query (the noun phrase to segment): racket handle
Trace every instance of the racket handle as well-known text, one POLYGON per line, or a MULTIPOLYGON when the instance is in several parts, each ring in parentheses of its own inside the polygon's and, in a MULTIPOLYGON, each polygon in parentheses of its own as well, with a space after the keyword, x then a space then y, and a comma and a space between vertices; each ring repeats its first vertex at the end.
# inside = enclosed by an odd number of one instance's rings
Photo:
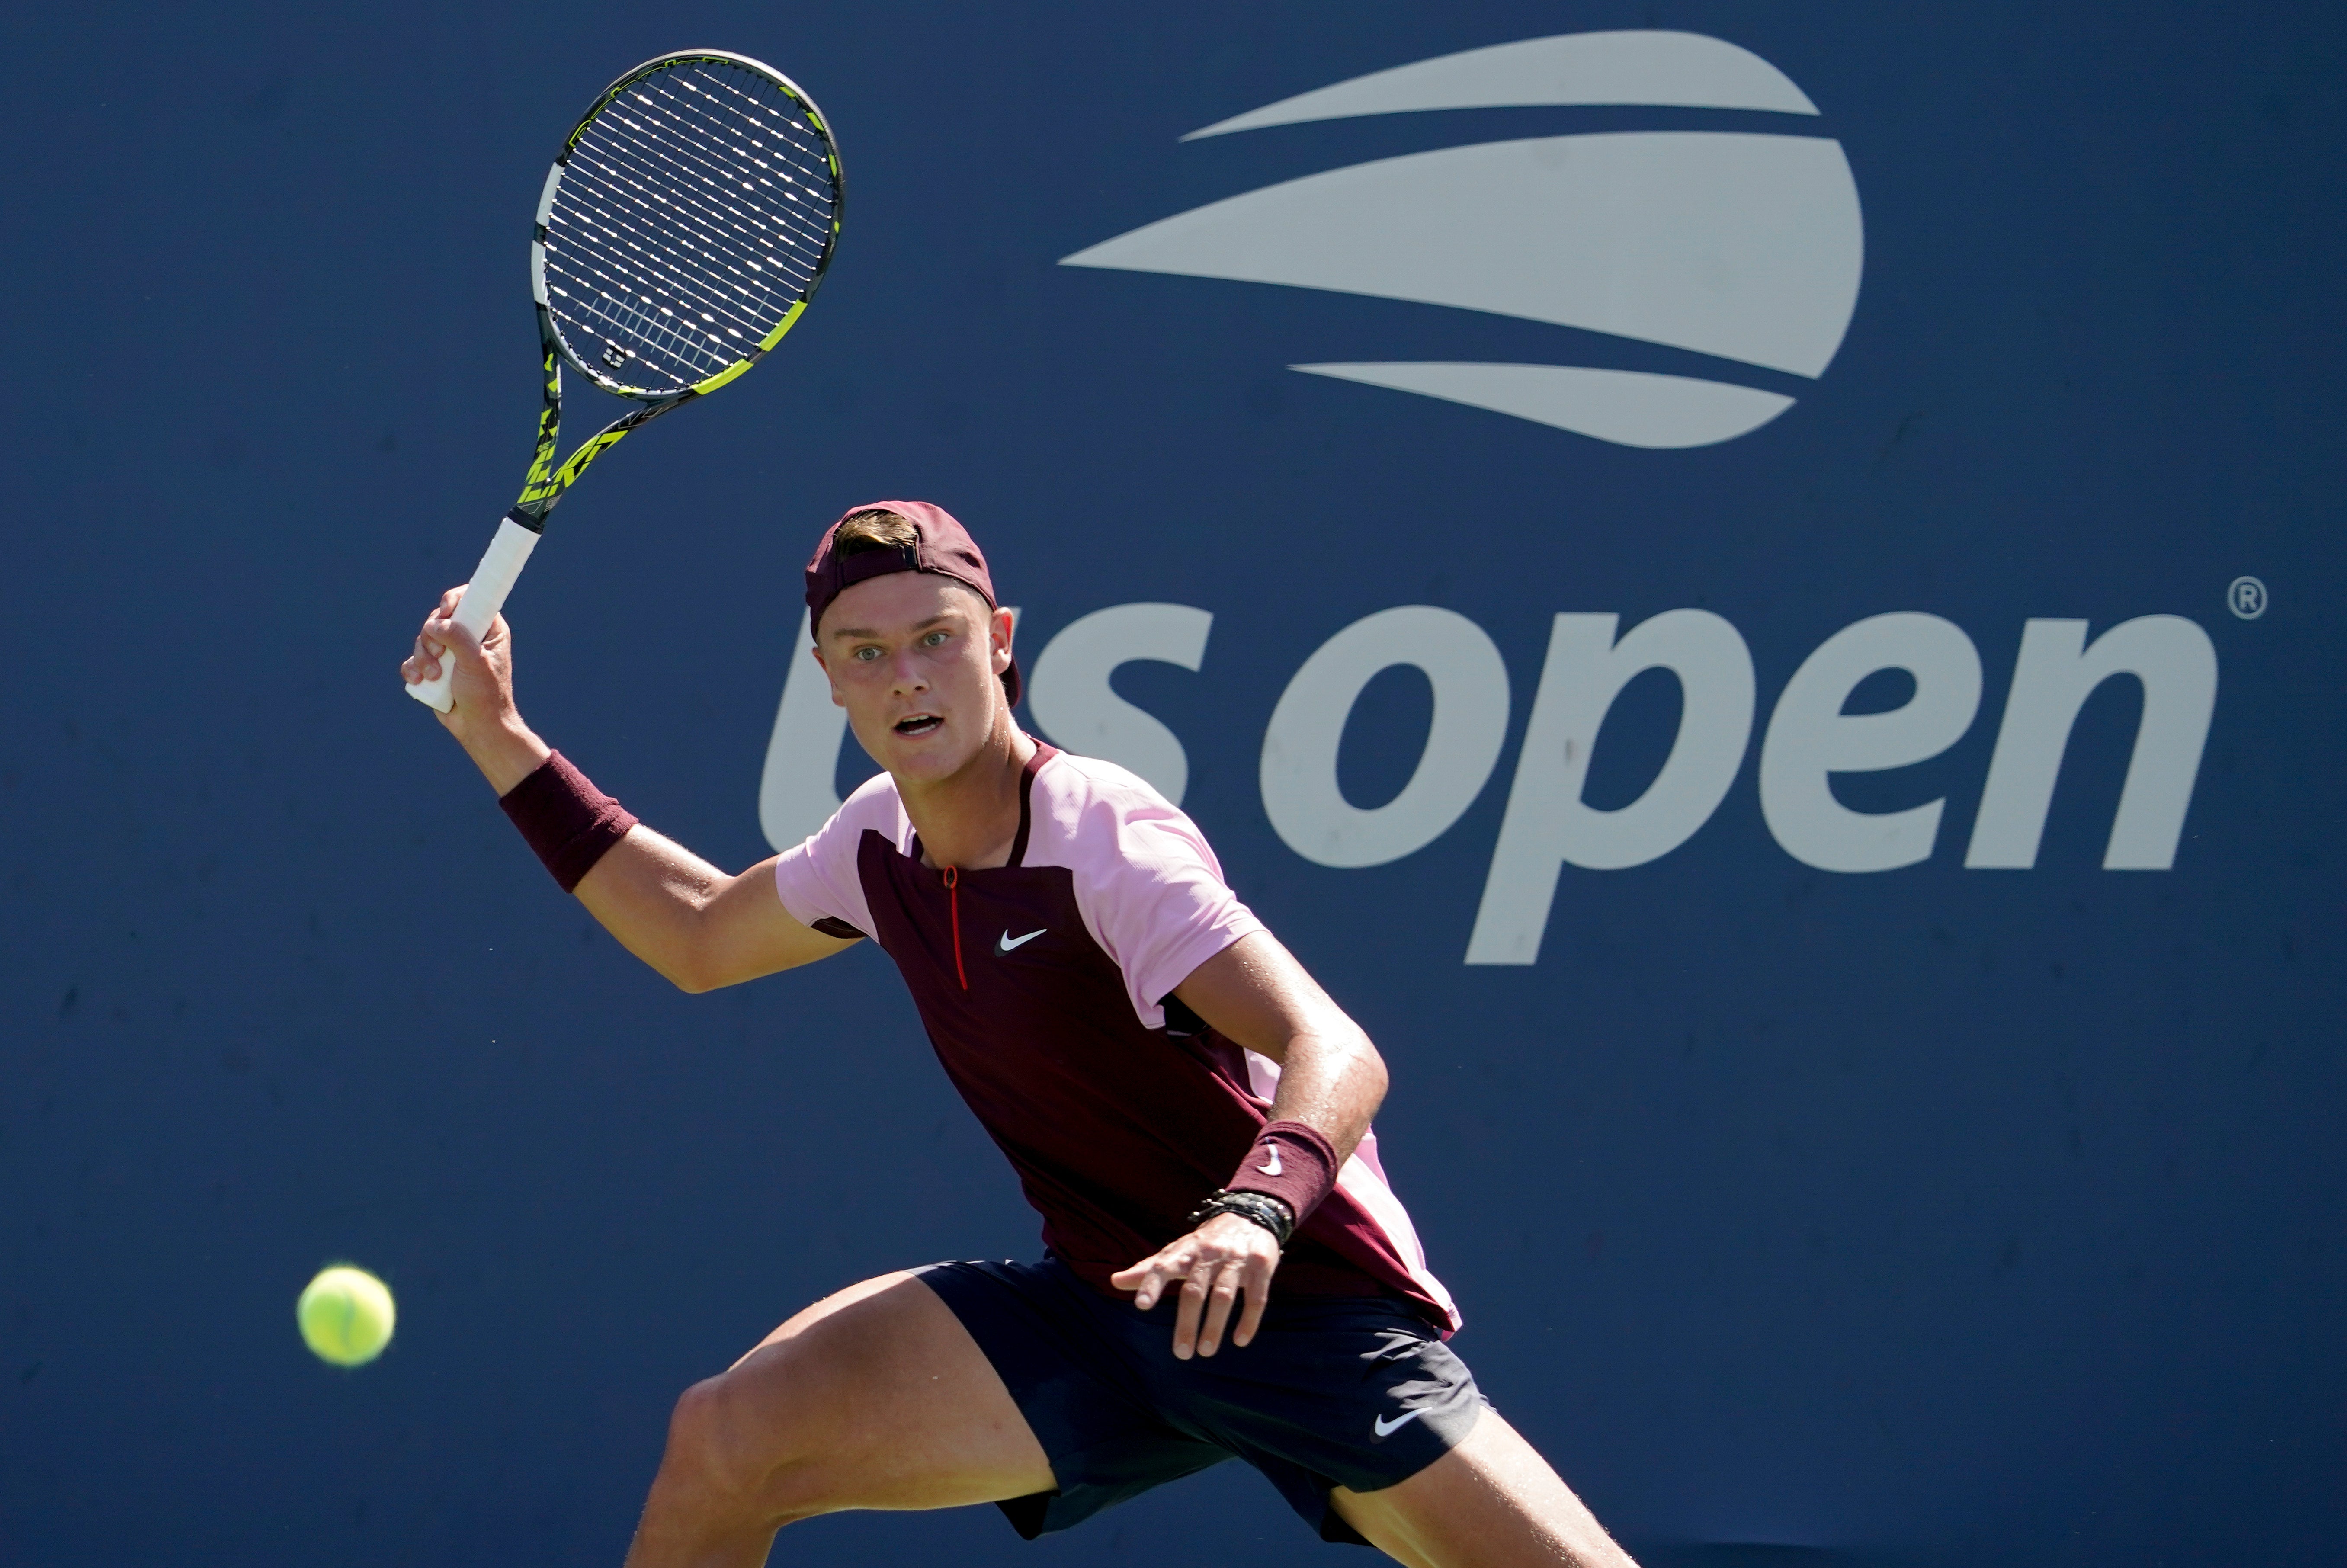
MULTIPOLYGON (((502 519, 493 539, 463 593, 453 620, 478 638, 485 637, 540 536, 518 523, 509 516, 502 519)), ((439 674, 427 681, 407 684, 407 694, 444 714, 452 709, 453 659, 444 653, 439 661, 439 674)))

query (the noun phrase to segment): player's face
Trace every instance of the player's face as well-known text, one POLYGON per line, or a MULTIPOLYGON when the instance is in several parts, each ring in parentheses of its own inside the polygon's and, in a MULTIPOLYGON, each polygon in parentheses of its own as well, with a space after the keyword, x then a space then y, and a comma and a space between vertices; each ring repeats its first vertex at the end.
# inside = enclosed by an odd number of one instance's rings
POLYGON ((951 579, 926 572, 899 571, 865 580, 844 590, 825 610, 816 653, 831 682, 834 702, 847 710, 850 726, 867 753, 900 781, 937 781, 951 777, 970 763, 991 735, 1003 702, 998 675, 1010 663, 1009 614, 989 610, 978 594, 951 579))

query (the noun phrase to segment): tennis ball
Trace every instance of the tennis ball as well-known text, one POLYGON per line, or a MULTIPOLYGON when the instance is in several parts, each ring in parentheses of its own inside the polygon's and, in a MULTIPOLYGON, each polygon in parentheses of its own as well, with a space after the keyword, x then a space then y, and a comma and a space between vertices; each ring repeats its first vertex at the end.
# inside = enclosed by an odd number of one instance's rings
POLYGON ((354 1367, 373 1360, 385 1348, 395 1330, 395 1308, 392 1294, 380 1279, 361 1268, 337 1265, 321 1271, 302 1293, 297 1305, 297 1319, 303 1340, 319 1358, 336 1366, 354 1367))

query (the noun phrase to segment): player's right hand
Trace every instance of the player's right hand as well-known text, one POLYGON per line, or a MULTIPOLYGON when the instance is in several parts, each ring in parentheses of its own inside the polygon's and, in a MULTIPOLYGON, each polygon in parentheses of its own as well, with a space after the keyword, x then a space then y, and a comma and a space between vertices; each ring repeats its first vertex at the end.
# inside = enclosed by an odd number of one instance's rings
POLYGON ((1134 1307, 1145 1312, 1153 1308, 1165 1292, 1178 1285, 1178 1304, 1171 1351, 1177 1359, 1216 1355, 1235 1307, 1245 1300, 1228 1342, 1241 1348, 1252 1342, 1264 1317, 1272 1278, 1280 1260, 1280 1247, 1268 1231, 1245 1217, 1220 1213, 1150 1256, 1110 1276, 1114 1289, 1135 1292, 1134 1307))
POLYGON ((477 641, 453 617, 465 591, 462 584, 445 592, 435 610, 424 620, 410 655, 400 665, 402 680, 410 685, 435 677, 445 664, 452 667, 450 712, 439 715, 442 723, 463 739, 475 730, 502 725, 514 712, 510 627, 501 615, 494 619, 485 640, 477 641))

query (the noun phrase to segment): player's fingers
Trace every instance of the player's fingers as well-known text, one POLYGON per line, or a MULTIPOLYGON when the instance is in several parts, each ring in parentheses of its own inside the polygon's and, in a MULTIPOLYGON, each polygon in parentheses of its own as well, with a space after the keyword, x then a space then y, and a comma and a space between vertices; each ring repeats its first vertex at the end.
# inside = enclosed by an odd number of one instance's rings
POLYGON ((424 638, 427 645, 437 643, 447 648, 478 655, 482 642, 459 621, 451 617, 436 616, 425 623, 424 638))
POLYGON ((1195 1352, 1204 1308, 1214 1277, 1221 1266, 1218 1262, 1199 1262, 1191 1268, 1179 1293, 1173 1351, 1177 1358, 1187 1359, 1195 1352))
POLYGON ((1144 1312, 1153 1307, 1169 1280, 1179 1277, 1180 1270, 1167 1266, 1167 1253, 1162 1252, 1110 1276, 1112 1286, 1119 1290, 1131 1289, 1136 1291, 1135 1307, 1144 1312))
POLYGON ((1189 1238, 1184 1237, 1163 1247, 1112 1276, 1112 1283, 1118 1283, 1121 1288, 1131 1288, 1130 1281, 1137 1281, 1149 1273, 1166 1273, 1169 1260, 1184 1250, 1189 1238))
POLYGON ((1231 1342, 1235 1346, 1245 1347, 1254 1339, 1265 1317, 1275 1260, 1257 1258, 1249 1260, 1245 1271, 1245 1306, 1231 1342))
POLYGON ((452 618, 463 594, 464 589, 460 586, 445 591, 432 610, 427 613, 424 624, 427 628, 438 623, 445 623, 452 618))
POLYGON ((403 661, 401 667, 402 678, 411 683, 430 679, 438 672, 438 646, 429 642, 420 632, 415 639, 410 655, 403 661))
POLYGON ((1151 1260, 1150 1266, 1153 1277, 1146 1292, 1147 1301, 1136 1303, 1145 1310, 1154 1306, 1166 1291, 1184 1280, 1196 1264, 1195 1247, 1186 1237, 1184 1242, 1170 1246, 1151 1260))
POLYGON ((1206 1296, 1204 1318, 1197 1348, 1199 1356, 1214 1356, 1219 1349, 1238 1296, 1244 1266, 1237 1259, 1220 1265, 1215 1278, 1206 1296))
POLYGON ((1178 1274, 1166 1268, 1160 1264, 1153 1262, 1144 1269, 1143 1282, 1136 1292, 1135 1307, 1143 1312, 1153 1309, 1162 1297, 1167 1286, 1180 1277, 1178 1274))

